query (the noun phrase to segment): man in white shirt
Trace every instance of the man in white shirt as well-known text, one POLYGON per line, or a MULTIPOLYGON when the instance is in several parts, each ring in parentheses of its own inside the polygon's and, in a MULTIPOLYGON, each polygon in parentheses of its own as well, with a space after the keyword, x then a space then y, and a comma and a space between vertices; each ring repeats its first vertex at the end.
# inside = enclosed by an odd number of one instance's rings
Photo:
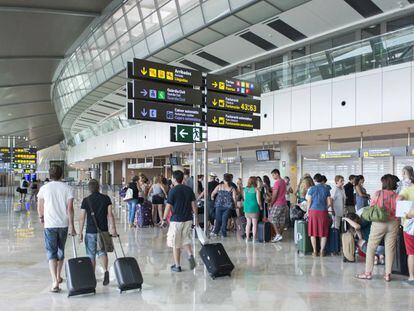
POLYGON ((49 168, 49 174, 52 181, 41 187, 38 194, 38 212, 40 221, 44 226, 44 234, 46 251, 53 283, 51 291, 55 293, 60 292, 59 284, 62 283, 61 273, 64 261, 64 252, 67 235, 77 235, 74 227, 73 190, 67 185, 60 181, 63 173, 61 166, 54 165, 49 168))

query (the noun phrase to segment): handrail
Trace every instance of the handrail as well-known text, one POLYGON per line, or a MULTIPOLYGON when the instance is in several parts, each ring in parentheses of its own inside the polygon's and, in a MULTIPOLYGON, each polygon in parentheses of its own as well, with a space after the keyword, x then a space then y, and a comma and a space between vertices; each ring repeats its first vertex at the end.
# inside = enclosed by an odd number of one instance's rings
POLYGON ((261 84, 263 93, 290 87, 355 73, 406 62, 414 60, 414 26, 411 26, 390 32, 359 41, 350 43, 323 51, 308 55, 292 60, 253 71, 237 76, 237 78, 254 81, 261 84))

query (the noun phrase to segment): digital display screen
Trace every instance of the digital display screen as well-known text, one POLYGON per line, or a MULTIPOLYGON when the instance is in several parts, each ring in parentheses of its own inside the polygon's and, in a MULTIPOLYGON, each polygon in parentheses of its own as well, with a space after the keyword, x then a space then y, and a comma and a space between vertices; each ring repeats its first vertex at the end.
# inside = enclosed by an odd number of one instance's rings
POLYGON ((257 161, 270 161, 271 159, 271 154, 270 150, 256 150, 256 157, 257 161))

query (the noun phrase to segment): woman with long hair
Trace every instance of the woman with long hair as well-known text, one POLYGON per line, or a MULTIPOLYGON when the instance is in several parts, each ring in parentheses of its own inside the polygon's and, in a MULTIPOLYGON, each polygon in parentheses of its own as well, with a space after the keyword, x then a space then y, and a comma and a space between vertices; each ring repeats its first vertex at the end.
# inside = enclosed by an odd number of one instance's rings
POLYGON ((355 183, 356 201, 356 210, 366 207, 369 205, 369 199, 370 197, 367 192, 363 185, 364 185, 365 179, 363 175, 357 175, 355 179, 355 183))
POLYGON ((260 197, 260 191, 258 188, 258 182, 257 177, 251 176, 248 181, 246 188, 244 190, 244 211, 247 222, 246 227, 246 242, 250 241, 249 240, 250 234, 250 230, 252 229, 253 240, 251 241, 255 242, 257 238, 257 227, 258 223, 259 211, 262 210, 262 203, 260 197))
POLYGON ((136 210, 136 205, 138 204, 139 200, 138 182, 139 178, 137 176, 133 176, 131 182, 128 184, 128 188, 132 190, 133 194, 133 195, 132 199, 127 202, 128 207, 129 223, 130 228, 135 227, 134 223, 136 210))
POLYGON ((223 183, 218 185, 212 193, 211 196, 214 201, 215 199, 216 218, 216 222, 214 230, 212 234, 213 235, 217 236, 220 230, 223 237, 227 237, 227 224, 229 216, 230 210, 235 207, 236 201, 236 192, 232 184, 232 178, 231 174, 224 174, 224 179, 223 183))
POLYGON ((166 192, 163 184, 162 183, 162 177, 160 176, 156 176, 153 178, 153 182, 148 192, 150 199, 151 197, 152 209, 152 215, 153 223, 159 225, 159 223, 157 223, 157 210, 158 212, 158 216, 161 222, 163 215, 163 211, 164 201, 167 196, 167 192, 166 192))
POLYGON ((385 222, 372 222, 371 229, 368 241, 366 259, 365 272, 355 276, 359 279, 371 280, 375 257, 376 250, 381 241, 384 239, 385 243, 385 271, 384 280, 388 283, 391 279, 391 273, 396 247, 397 238, 399 227, 399 223, 396 217, 396 201, 398 196, 395 192, 397 185, 394 176, 390 174, 386 174, 381 179, 382 189, 376 192, 371 201, 370 208, 379 207, 387 210, 388 218, 385 222))

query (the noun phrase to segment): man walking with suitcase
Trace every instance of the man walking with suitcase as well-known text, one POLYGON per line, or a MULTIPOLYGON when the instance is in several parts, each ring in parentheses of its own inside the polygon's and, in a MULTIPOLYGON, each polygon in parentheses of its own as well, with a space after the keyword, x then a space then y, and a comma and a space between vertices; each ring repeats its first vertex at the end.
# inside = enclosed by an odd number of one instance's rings
POLYGON ((45 244, 50 271, 52 278, 52 287, 51 292, 56 293, 60 292, 59 284, 63 281, 61 274, 64 261, 64 252, 67 235, 77 235, 74 226, 73 193, 72 189, 66 184, 60 181, 63 173, 62 168, 56 165, 52 165, 49 170, 49 174, 52 181, 41 187, 38 194, 38 214, 41 222, 44 226, 44 234, 45 244))
POLYGON ((184 175, 182 171, 178 170, 173 172, 173 183, 174 187, 169 192, 165 211, 161 226, 165 225, 168 214, 172 209, 172 215, 170 219, 170 224, 167 236, 167 246, 173 248, 174 263, 171 267, 171 271, 176 272, 182 272, 180 261, 181 253, 181 248, 184 248, 188 255, 188 258, 191 270, 195 268, 196 264, 193 255, 191 245, 192 240, 191 237, 192 221, 194 216, 195 225, 198 225, 198 220, 196 200, 195 195, 191 188, 183 184, 184 175))

